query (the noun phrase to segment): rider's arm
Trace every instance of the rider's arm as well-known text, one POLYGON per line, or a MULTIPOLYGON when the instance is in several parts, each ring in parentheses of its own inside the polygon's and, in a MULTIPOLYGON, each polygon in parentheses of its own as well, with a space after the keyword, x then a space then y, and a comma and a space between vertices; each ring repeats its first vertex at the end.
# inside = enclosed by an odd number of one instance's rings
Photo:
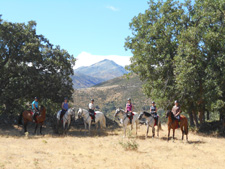
POLYGON ((181 109, 179 109, 179 111, 176 115, 176 116, 180 115, 181 111, 181 109))
POLYGON ((62 107, 63 110, 65 110, 63 106, 64 106, 64 102, 63 102, 61 107, 62 107))
POLYGON ((33 104, 34 109, 37 111, 36 106, 37 105, 33 104))

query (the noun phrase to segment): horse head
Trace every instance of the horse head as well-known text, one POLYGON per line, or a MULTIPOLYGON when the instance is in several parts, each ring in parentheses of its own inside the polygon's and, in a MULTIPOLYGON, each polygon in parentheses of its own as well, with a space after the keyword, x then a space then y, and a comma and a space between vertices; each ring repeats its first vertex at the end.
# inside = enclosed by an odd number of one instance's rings
POLYGON ((144 114, 144 112, 141 112, 138 117, 138 120, 142 119, 142 118, 144 114))
POLYGON ((83 111, 80 107, 78 111, 78 118, 81 118, 83 115, 83 111))
POLYGON ((117 108, 114 115, 114 118, 120 113, 121 109, 119 108, 117 108))
POLYGON ((42 105, 41 104, 40 112, 46 113, 46 108, 42 105))
POLYGON ((166 117, 167 119, 170 115, 171 117, 172 112, 169 110, 167 110, 166 117))
POLYGON ((68 111, 69 115, 72 115, 70 116, 75 117, 75 111, 76 111, 74 107, 72 109, 71 107, 68 111))

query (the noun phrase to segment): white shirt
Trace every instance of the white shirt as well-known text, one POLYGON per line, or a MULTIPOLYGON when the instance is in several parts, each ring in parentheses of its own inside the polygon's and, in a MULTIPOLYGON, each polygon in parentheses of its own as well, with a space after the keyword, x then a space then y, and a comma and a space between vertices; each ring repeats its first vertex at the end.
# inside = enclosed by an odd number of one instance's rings
POLYGON ((90 109, 94 110, 95 108, 94 104, 90 103, 89 104, 89 109, 90 109))

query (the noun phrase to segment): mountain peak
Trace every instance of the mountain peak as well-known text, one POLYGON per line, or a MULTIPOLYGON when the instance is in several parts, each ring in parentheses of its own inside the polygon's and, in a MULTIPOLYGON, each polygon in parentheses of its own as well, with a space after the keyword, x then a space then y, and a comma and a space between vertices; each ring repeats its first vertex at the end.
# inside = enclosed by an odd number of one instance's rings
POLYGON ((74 73, 77 74, 81 74, 86 75, 92 78, 96 78, 101 79, 104 81, 106 81, 123 75, 128 73, 129 72, 125 70, 125 68, 117 64, 113 61, 111 60, 105 59, 101 61, 94 64, 90 66, 81 67, 77 69, 74 70, 74 73))

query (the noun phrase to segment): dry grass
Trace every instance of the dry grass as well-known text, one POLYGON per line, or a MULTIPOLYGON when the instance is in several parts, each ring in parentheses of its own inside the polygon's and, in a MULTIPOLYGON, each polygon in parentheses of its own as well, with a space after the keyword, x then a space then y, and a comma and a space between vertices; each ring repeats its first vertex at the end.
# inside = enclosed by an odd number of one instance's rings
POLYGON ((51 130, 45 130, 46 136, 34 136, 30 134, 26 136, 21 136, 21 129, 0 129, 0 168, 14 169, 23 168, 54 168, 58 169, 71 168, 111 168, 115 169, 120 168, 143 169, 152 168, 150 169, 165 168, 173 168, 177 169, 186 168, 224 168, 225 160, 225 139, 199 136, 192 133, 189 134, 189 143, 180 140, 181 136, 180 131, 176 129, 176 140, 167 142, 167 133, 166 126, 163 126, 164 131, 161 131, 159 138, 150 138, 144 140, 145 126, 141 126, 138 133, 138 137, 134 137, 133 133, 131 138, 122 138, 122 130, 108 130, 103 132, 95 131, 93 128, 91 136, 85 135, 83 129, 82 131, 72 128, 68 135, 64 137, 62 136, 53 135, 51 130), (121 144, 121 142, 125 143, 131 140, 135 140, 135 143, 138 144, 138 149, 131 151, 125 151, 121 144))

